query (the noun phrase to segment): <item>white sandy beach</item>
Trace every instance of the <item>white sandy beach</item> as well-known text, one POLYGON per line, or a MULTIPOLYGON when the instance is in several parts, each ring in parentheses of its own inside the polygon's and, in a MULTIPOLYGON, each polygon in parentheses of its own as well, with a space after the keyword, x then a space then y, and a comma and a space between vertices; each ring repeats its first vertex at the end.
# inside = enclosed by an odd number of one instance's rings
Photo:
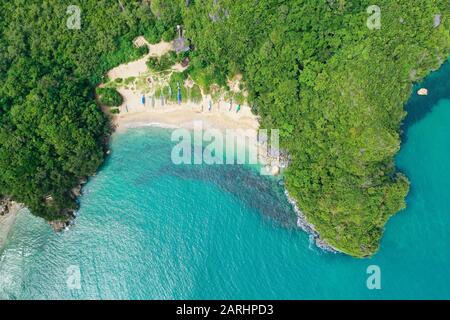
MULTIPOLYGON (((159 99, 152 100, 150 96, 144 94, 136 88, 119 87, 117 90, 122 96, 124 101, 120 108, 120 114, 115 116, 113 121, 117 131, 120 131, 128 128, 151 125, 165 127, 179 127, 191 129, 194 122, 202 122, 204 128, 213 128, 222 130, 231 129, 247 129, 258 130, 259 126, 258 118, 253 114, 248 106, 241 106, 239 112, 237 110, 237 105, 224 100, 215 103, 209 102, 213 99, 208 95, 203 96, 203 101, 197 104, 193 103, 171 104, 166 101, 163 102, 159 99), (141 101, 143 94, 146 97, 144 105, 141 101)), ((143 37, 139 37, 133 42, 138 45, 147 45, 149 48, 149 54, 136 61, 116 67, 108 72, 108 78, 113 81, 119 78, 124 79, 142 76, 149 72, 146 62, 150 56, 160 57, 170 51, 172 47, 171 43, 163 42, 151 46, 143 37)), ((175 65, 172 69, 178 72, 184 70, 180 65, 175 65)))
MULTIPOLYGON (((229 130, 233 130, 233 132, 241 142, 245 144, 249 143, 248 148, 257 152, 259 163, 264 166, 266 171, 275 175, 279 173, 280 165, 279 160, 267 155, 267 145, 258 142, 257 138, 246 140, 249 131, 254 133, 255 137, 257 136, 259 125, 258 117, 253 114, 249 106, 241 105, 226 99, 224 94, 213 100, 212 95, 202 93, 202 100, 198 103, 188 102, 178 103, 170 102, 163 98, 154 96, 155 87, 163 85, 166 80, 157 73, 151 73, 146 64, 149 57, 159 57, 172 50, 172 44, 164 42, 151 46, 143 37, 139 37, 133 42, 139 46, 147 45, 149 49, 149 54, 136 61, 116 67, 108 72, 108 78, 113 84, 118 79, 122 80, 118 83, 122 83, 127 79, 134 80, 115 88, 123 96, 123 104, 119 107, 120 113, 113 116, 113 124, 117 133, 132 128, 150 126, 169 128, 176 128, 195 129, 200 124, 202 129, 216 129, 225 133, 229 130)), ((228 81, 229 86, 232 92, 246 94, 239 88, 243 76, 237 75, 228 81)), ((179 64, 172 66, 171 72, 180 72, 185 69, 179 64)))
POLYGON ((11 229, 13 226, 19 213, 22 208, 22 206, 16 203, 12 202, 9 208, 9 210, 8 214, 1 216, 0 217, 0 250, 2 249, 6 241, 11 229))
POLYGON ((215 104, 209 112, 206 105, 199 105, 184 103, 180 105, 168 105, 153 108, 149 106, 143 106, 139 101, 141 96, 136 96, 128 95, 126 102, 128 113, 125 109, 125 105, 121 107, 121 114, 114 117, 114 121, 117 131, 135 127, 151 125, 164 127, 185 128, 192 129, 194 122, 202 122, 204 129, 213 128, 222 130, 233 129, 247 129, 258 130, 259 124, 257 117, 253 115, 248 107, 243 107, 239 113, 228 111, 228 107, 223 103, 215 104))
MULTIPOLYGON (((222 131, 240 129, 257 131, 259 127, 258 117, 253 114, 248 106, 242 105, 237 110, 237 104, 222 99, 218 102, 212 102, 212 97, 204 94, 201 103, 170 103, 159 99, 153 100, 134 85, 116 88, 118 92, 123 96, 124 102, 119 108, 121 114, 113 115, 113 124, 117 133, 132 128, 150 126, 169 128, 179 128, 194 129, 194 125, 201 123, 203 129, 218 129, 222 131), (144 94, 146 99, 144 105, 141 99, 144 94)), ((172 43, 162 42, 151 46, 143 37, 139 37, 133 42, 138 46, 149 46, 149 54, 138 60, 130 63, 121 65, 109 71, 107 75, 110 80, 144 77, 149 73, 146 63, 149 57, 159 57, 172 50, 172 43)), ((14 203, 7 215, 0 217, 0 249, 4 244, 10 231, 22 207, 14 203)), ((179 63, 172 67, 173 71, 179 72, 184 70, 179 63)), ((260 150, 260 155, 265 154, 264 146, 258 144, 253 146, 260 150)), ((238 91, 239 83, 231 83, 238 91)), ((104 107, 105 112, 109 108, 104 107)))

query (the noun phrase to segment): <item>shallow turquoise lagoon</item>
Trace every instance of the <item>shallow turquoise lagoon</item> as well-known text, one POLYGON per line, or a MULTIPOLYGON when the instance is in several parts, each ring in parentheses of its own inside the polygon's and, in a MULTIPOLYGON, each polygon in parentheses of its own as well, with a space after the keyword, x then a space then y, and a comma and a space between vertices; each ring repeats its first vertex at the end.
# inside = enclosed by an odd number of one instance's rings
POLYGON ((134 129, 113 138, 111 155, 98 174, 87 184, 76 223, 70 230, 61 234, 54 234, 45 223, 25 212, 20 216, 4 249, 0 254, 0 299, 64 298, 75 299, 111 298, 148 299, 334 299, 377 299, 450 298, 450 63, 433 74, 422 85, 431 90, 428 97, 412 96, 407 108, 410 113, 405 123, 404 142, 396 164, 411 180, 411 191, 407 200, 408 208, 391 219, 386 228, 380 251, 374 258, 361 260, 323 252, 311 245, 307 234, 297 228, 295 214, 285 198, 280 181, 260 176, 253 168, 238 166, 175 166, 170 162, 171 143, 169 130, 150 128, 134 129), (366 285, 367 269, 371 264, 381 267, 381 290, 369 290, 366 285), (67 285, 67 270, 74 266, 80 270, 81 290, 67 285))

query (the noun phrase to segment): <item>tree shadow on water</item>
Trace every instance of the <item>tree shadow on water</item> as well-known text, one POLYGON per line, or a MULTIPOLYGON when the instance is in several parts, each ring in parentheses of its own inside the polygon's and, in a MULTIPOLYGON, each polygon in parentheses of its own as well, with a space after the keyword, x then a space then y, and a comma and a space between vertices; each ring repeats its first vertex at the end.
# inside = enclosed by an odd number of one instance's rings
POLYGON ((238 165, 214 165, 210 166, 206 165, 196 166, 171 166, 162 167, 159 174, 166 175, 170 175, 181 179, 198 180, 213 184, 225 192, 233 195, 247 206, 253 209, 277 224, 285 228, 292 229, 297 229, 297 217, 291 205, 288 201, 284 193, 284 188, 279 185, 279 180, 260 176, 257 171, 238 165))

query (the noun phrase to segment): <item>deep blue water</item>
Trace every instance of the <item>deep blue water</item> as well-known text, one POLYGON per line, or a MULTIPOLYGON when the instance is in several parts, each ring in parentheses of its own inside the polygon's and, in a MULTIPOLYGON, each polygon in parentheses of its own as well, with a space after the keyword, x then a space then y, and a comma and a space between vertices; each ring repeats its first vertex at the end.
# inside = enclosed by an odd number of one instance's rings
POLYGON ((134 129, 113 138, 111 155, 99 173, 87 184, 75 226, 61 234, 52 233, 47 224, 25 212, 19 218, 0 257, 0 298, 33 299, 37 298, 190 299, 300 299, 304 298, 331 299, 379 299, 450 298, 450 110, 450 64, 446 64, 440 71, 432 74, 423 85, 431 91, 429 97, 419 97, 414 94, 407 107, 410 114, 405 123, 404 143, 397 159, 398 168, 407 174, 411 182, 411 191, 407 200, 408 208, 391 219, 388 223, 379 253, 371 259, 354 259, 345 255, 325 253, 310 245, 309 236, 296 227, 296 218, 277 180, 261 177, 255 169, 239 166, 175 166, 170 162, 171 143, 169 130, 150 128, 134 129), (368 290, 366 268, 375 264, 381 268, 381 290, 368 290), (67 271, 72 265, 80 269, 82 289, 73 289, 67 285, 67 271))

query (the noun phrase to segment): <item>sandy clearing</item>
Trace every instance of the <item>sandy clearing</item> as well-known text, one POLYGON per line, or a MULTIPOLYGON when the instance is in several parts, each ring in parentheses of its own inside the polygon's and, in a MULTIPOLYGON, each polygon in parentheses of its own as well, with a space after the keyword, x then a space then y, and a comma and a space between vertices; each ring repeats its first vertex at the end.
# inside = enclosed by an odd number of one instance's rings
POLYGON ((145 45, 149 47, 149 53, 140 59, 127 64, 123 64, 111 70, 107 74, 109 79, 112 80, 119 78, 125 79, 131 77, 137 77, 144 73, 148 73, 149 71, 146 63, 149 57, 160 57, 172 50, 172 44, 169 42, 161 42, 152 46, 144 37, 140 36, 133 41, 134 44, 138 46, 145 46, 145 45))

